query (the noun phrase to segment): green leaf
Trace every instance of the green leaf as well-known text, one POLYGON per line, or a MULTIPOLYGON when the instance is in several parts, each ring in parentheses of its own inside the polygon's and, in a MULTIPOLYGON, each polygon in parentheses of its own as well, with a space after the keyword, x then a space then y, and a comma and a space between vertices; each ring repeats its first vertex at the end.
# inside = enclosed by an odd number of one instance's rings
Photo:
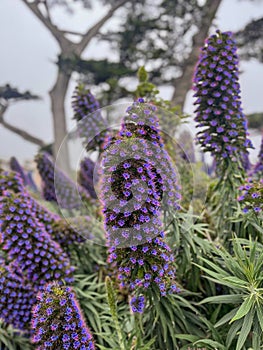
POLYGON ((231 294, 229 295, 224 295, 214 296, 206 298, 200 302, 199 303, 200 305, 206 303, 210 303, 219 304, 223 303, 224 304, 232 303, 231 304, 239 303, 242 299, 243 294, 231 294))
POLYGON ((234 316, 239 308, 238 306, 237 308, 236 308, 232 310, 221 318, 214 326, 216 328, 217 328, 226 323, 227 322, 229 322, 234 316))
POLYGON ((241 350, 245 342, 248 337, 249 333, 251 330, 252 325, 254 317, 254 310, 251 310, 251 312, 247 313, 243 321, 243 323, 238 339, 237 343, 236 350, 241 350))
POLYGON ((245 316, 250 310, 254 302, 254 300, 253 295, 251 295, 247 297, 241 305, 236 314, 232 319, 230 322, 231 323, 245 316))

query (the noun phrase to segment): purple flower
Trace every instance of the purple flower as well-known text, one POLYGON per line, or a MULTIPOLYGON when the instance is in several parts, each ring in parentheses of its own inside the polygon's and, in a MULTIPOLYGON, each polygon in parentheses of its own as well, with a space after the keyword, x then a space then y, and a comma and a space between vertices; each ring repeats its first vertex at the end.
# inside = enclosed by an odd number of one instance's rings
POLYGON ((78 176, 78 181, 81 186, 86 189, 92 198, 97 198, 97 196, 96 192, 94 188, 94 183, 95 185, 98 181, 98 177, 97 179, 94 175, 95 163, 89 158, 87 157, 82 160, 80 164, 80 168, 78 176))
POLYGON ((19 193, 24 191, 24 188, 23 181, 20 175, 16 172, 12 172, 4 171, 1 169, 0 170, 0 196, 4 195, 3 194, 7 189, 12 191, 15 193, 19 193))
POLYGON ((102 143, 103 143, 106 136, 107 125, 101 114, 100 107, 99 103, 88 89, 83 85, 78 85, 75 90, 73 96, 72 105, 74 113, 74 118, 77 122, 77 130, 79 137, 83 138, 85 144, 88 149, 96 149, 97 146, 101 147, 102 143))
POLYGON ((18 269, 11 266, 6 266, 1 260, 0 273, 0 318, 6 323, 22 331, 26 332, 30 329, 31 313, 32 308, 36 300, 35 296, 35 292, 32 287, 32 286, 27 283, 23 279, 18 273, 18 269))
POLYGON ((196 103, 197 107, 195 111, 196 115, 197 126, 204 128, 198 134, 198 140, 204 151, 212 153, 218 163, 227 157, 233 160, 239 159, 242 165, 248 165, 243 162, 247 153, 247 147, 252 147, 251 143, 247 138, 247 125, 246 118, 242 111, 238 78, 238 65, 237 46, 230 32, 223 32, 217 31, 215 35, 210 36, 202 50, 195 72, 193 89, 195 90, 196 103), (227 64, 225 56, 231 56, 232 65, 227 64), (206 86, 206 95, 203 94, 203 87, 204 81, 206 86), (220 75, 208 74, 215 71, 215 69, 220 75), (204 72, 204 66, 207 67, 204 72), (208 139, 207 134, 211 137, 208 139), (207 62, 211 64, 207 66, 207 62))
POLYGON ((237 198, 240 203, 242 208, 245 213, 249 212, 251 210, 256 212, 257 213, 261 212, 263 208, 263 180, 258 181, 252 178, 248 178, 246 182, 243 186, 240 186, 239 191, 240 189, 241 193, 237 198))
POLYGON ((92 335, 83 318, 82 313, 74 292, 72 288, 68 287, 62 287, 55 283, 45 285, 43 292, 40 292, 37 297, 38 301, 33 309, 32 328, 33 332, 32 341, 40 350, 49 349, 76 349, 95 350, 95 345, 92 335))
POLYGON ((37 155, 36 160, 38 170, 42 180, 43 192, 43 196, 45 200, 57 202, 61 208, 66 209, 77 209, 81 208, 82 204, 82 200, 89 201, 90 197, 89 193, 85 189, 80 186, 77 186, 70 178, 54 165, 52 158, 46 153, 42 153, 37 155))
POLYGON ((17 159, 15 157, 11 157, 10 162, 10 166, 11 170, 12 170, 18 173, 20 176, 25 186, 29 185, 29 182, 27 176, 24 171, 22 167, 19 163, 17 159))
POLYGON ((138 297, 136 296, 132 297, 130 301, 130 304, 132 312, 137 313, 143 313, 145 306, 145 297, 142 295, 138 296, 138 297))
POLYGON ((69 259, 58 244, 52 240, 50 236, 46 231, 44 226, 38 219, 34 210, 30 199, 26 193, 15 194, 10 192, 4 192, 4 196, 0 199, 0 215, 2 219, 0 223, 1 239, 2 249, 7 253, 9 261, 12 261, 15 267, 19 267, 26 279, 30 281, 36 288, 40 288, 49 281, 64 279, 69 282, 72 282, 72 275, 73 269, 70 265, 69 259))
POLYGON ((115 137, 110 138, 105 147, 102 162, 103 170, 101 188, 103 204, 103 211, 107 241, 109 249, 109 262, 116 268, 121 285, 126 287, 131 291, 139 288, 148 289, 157 284, 161 292, 167 290, 175 277, 174 258, 169 246, 165 242, 162 228, 161 213, 167 206, 176 210, 180 208, 179 202, 178 186, 176 182, 176 175, 169 156, 164 148, 159 129, 159 122, 157 117, 156 107, 150 104, 145 104, 142 100, 138 100, 128 109, 119 132, 115 137), (170 274, 163 274, 164 268, 168 261, 167 270, 170 274), (127 137, 126 131, 130 131, 132 137, 127 137), (157 270, 152 271, 153 261, 157 270))
POLYGON ((260 150, 258 156, 258 161, 253 170, 252 176, 259 179, 262 178, 263 178, 263 136, 262 138, 260 150))

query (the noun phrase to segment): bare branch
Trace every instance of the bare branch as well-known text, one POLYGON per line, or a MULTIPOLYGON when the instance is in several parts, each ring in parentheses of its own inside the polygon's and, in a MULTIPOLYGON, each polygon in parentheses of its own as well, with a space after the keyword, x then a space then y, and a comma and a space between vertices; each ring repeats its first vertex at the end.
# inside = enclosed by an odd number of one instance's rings
POLYGON ((21 129, 10 124, 4 120, 4 113, 6 112, 8 105, 2 106, 4 105, 1 105, 0 114, 0 124, 10 131, 18 135, 24 139, 41 147, 42 147, 46 144, 42 140, 36 137, 21 129))
POLYGON ((184 100, 185 102, 186 95, 191 88, 191 83, 194 72, 194 68, 197 61, 200 53, 200 49, 202 46, 204 41, 208 34, 211 24, 222 1, 223 0, 211 0, 209 6, 205 5, 206 9, 203 14, 197 33, 193 36, 192 41, 193 45, 192 50, 189 56, 184 62, 182 68, 182 75, 174 80, 174 87, 175 87, 171 102, 174 105, 180 105, 183 109, 184 100))
POLYGON ((101 27, 105 24, 107 20, 111 18, 115 11, 117 10, 125 4, 129 2, 131 2, 131 0, 119 0, 121 1, 116 1, 116 4, 111 7, 111 8, 104 17, 88 30, 83 36, 83 37, 79 43, 75 45, 77 53, 80 55, 89 43, 94 36, 98 34, 101 27))
POLYGON ((62 32, 58 29, 56 25, 53 24, 47 12, 47 17, 44 16, 40 10, 38 6, 39 2, 37 0, 32 2, 30 2, 27 0, 21 0, 35 15, 45 26, 51 33, 53 36, 57 41, 60 47, 66 47, 71 43, 68 39, 64 37, 63 32, 62 32))

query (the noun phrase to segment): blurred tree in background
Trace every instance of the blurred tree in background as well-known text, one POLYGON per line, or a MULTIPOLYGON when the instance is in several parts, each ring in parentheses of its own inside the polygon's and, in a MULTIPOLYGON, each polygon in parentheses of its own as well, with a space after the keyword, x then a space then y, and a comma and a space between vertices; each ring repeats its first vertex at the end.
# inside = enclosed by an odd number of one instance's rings
MULTIPOLYGON (((78 0, 74 1, 64 0, 21 0, 49 31, 58 44, 60 51, 57 61, 58 68, 56 81, 50 92, 51 106, 53 118, 54 138, 53 152, 56 157, 60 146, 67 132, 64 103, 70 80, 73 72, 78 72, 83 80, 91 86, 95 85, 101 87, 103 94, 101 95, 102 105, 108 104, 123 96, 128 97, 130 92, 127 88, 127 81, 123 78, 132 77, 139 67, 144 65, 149 73, 151 81, 159 85, 173 86, 174 90, 171 101, 173 105, 178 105, 183 107, 187 93, 191 88, 191 81, 195 64, 198 58, 200 47, 207 36, 222 0, 201 1, 197 0, 186 1, 178 0, 146 0, 140 1, 136 0, 100 1, 102 10, 98 17, 98 21, 83 33, 61 29, 53 20, 53 9, 58 6, 69 13, 76 10, 75 3, 80 3, 83 8, 93 11, 98 1, 92 0, 78 0), (95 38, 100 42, 108 42, 115 51, 117 60, 103 59, 84 59, 83 53, 95 38), (106 32, 102 30, 103 26, 110 21, 114 16, 119 20, 106 32)), ((263 23, 262 18, 247 24, 245 28, 237 33, 243 59, 255 58, 262 61, 263 43, 260 35, 263 23)), ((66 147, 64 147, 60 159, 60 166, 66 170, 69 170, 69 155, 66 147)))

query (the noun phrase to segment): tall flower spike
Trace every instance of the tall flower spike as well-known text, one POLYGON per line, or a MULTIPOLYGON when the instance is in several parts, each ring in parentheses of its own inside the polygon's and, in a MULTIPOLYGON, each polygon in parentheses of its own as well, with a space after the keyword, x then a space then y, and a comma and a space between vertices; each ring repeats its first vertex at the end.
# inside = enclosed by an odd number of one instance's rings
POLYGON ((23 181, 20 175, 16 172, 10 172, 0 169, 0 195, 1 197, 6 190, 10 190, 14 192, 15 193, 19 193, 24 191, 24 188, 23 181))
POLYGON ((86 350, 94 350, 95 347, 93 338, 89 329, 86 325, 84 320, 78 303, 75 295, 72 289, 68 287, 62 287, 56 284, 48 284, 45 288, 43 292, 39 293, 37 297, 38 301, 33 310, 33 314, 32 327, 34 334, 31 341, 36 345, 38 350, 43 350, 47 349, 52 350, 60 350, 64 349, 69 350, 73 349, 86 350))
POLYGON ((99 146, 104 142, 105 135, 105 131, 107 128, 106 122, 104 120, 101 114, 100 107, 99 103, 88 89, 84 85, 80 84, 76 88, 73 95, 72 106, 74 113, 74 118, 77 122, 77 128, 78 136, 84 140, 85 146, 87 146, 87 149, 94 149, 99 146))
POLYGON ((71 284, 73 268, 70 265, 69 259, 58 244, 52 240, 50 236, 45 230, 44 226, 37 218, 34 211, 32 209, 30 201, 27 195, 22 193, 18 194, 7 192, 1 197, 0 208, 0 214, 1 218, 0 225, 1 239, 2 249, 7 252, 9 260, 13 261, 14 265, 20 268, 24 275, 37 289, 41 287, 49 281, 64 279, 71 284))
POLYGON ((63 173, 60 169, 56 168, 53 161, 49 155, 45 153, 42 153, 37 155, 36 159, 37 167, 41 177, 43 185, 43 195, 45 200, 57 202, 61 208, 66 209, 79 209, 82 205, 82 200, 88 201, 90 197, 88 193, 85 189, 81 187, 76 185, 67 175, 63 173))
POLYGON ((125 286, 132 290, 142 287, 146 289, 154 284, 159 286, 160 292, 164 295, 170 287, 174 278, 173 255, 169 247, 164 241, 164 234, 162 230, 162 223, 160 218, 162 209, 167 205, 179 209, 179 200, 178 187, 176 183, 176 175, 172 167, 170 158, 163 145, 158 126, 158 120, 156 116, 156 106, 144 103, 144 99, 140 99, 128 108, 120 131, 116 137, 110 139, 105 146, 102 162, 103 174, 101 188, 102 198, 104 205, 103 209, 105 228, 109 249, 109 262, 117 267, 122 286, 125 286))
POLYGON ((22 167, 19 163, 17 159, 15 157, 11 157, 10 162, 10 166, 11 170, 12 170, 18 173, 23 181, 23 183, 25 186, 29 185, 29 184, 27 176, 24 171, 22 167))
POLYGON ((80 168, 78 176, 78 181, 80 185, 88 191, 92 198, 97 198, 97 195, 94 186, 94 184, 96 184, 98 180, 94 175, 95 163, 89 158, 87 157, 82 160, 80 164, 80 168))
POLYGON ((68 253, 72 245, 77 244, 83 243, 87 238, 91 238, 91 234, 87 232, 84 228, 84 222, 90 219, 87 217, 74 217, 70 220, 74 225, 74 227, 68 222, 70 218, 66 219, 62 218, 58 215, 51 212, 41 205, 32 197, 28 197, 29 202, 32 210, 35 214, 39 222, 43 224, 44 228, 54 241, 58 243, 63 250, 68 253))
POLYGON ((1 260, 0 269, 0 318, 6 323, 13 326, 13 327, 22 331, 27 332, 30 328, 31 316, 31 312, 32 308, 36 301, 34 289, 28 284, 25 284, 25 281, 18 274, 13 271, 12 267, 5 265, 1 260))
POLYGON ((253 170, 253 177, 260 179, 262 179, 263 177, 263 138, 262 136, 261 144, 260 153, 259 151, 258 157, 258 161, 255 166, 253 170))
POLYGON ((217 31, 215 35, 210 36, 206 41, 199 59, 196 69, 194 79, 194 86, 197 109, 195 109, 197 126, 203 129, 197 134, 197 138, 204 151, 208 151, 215 157, 217 162, 225 158, 230 158, 235 161, 238 157, 241 163, 241 153, 247 153, 247 147, 252 147, 251 141, 247 139, 247 122, 241 106, 238 64, 237 47, 231 33, 217 31))

